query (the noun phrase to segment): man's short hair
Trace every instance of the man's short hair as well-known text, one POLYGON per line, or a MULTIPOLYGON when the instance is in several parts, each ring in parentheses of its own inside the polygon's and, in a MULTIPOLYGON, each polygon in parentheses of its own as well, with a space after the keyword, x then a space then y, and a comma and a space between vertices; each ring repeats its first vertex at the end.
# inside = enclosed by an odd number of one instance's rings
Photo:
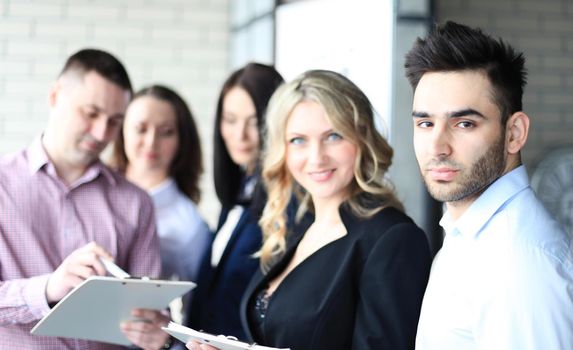
POLYGON ((498 107, 501 113, 501 121, 503 126, 511 114, 522 110, 522 100, 523 90, 526 83, 526 72, 524 66, 525 59, 522 52, 517 52, 509 45, 500 39, 495 39, 478 29, 474 29, 464 25, 449 21, 442 25, 438 25, 429 33, 425 39, 418 38, 413 47, 407 54, 405 62, 406 75, 414 91, 423 74, 430 72, 439 72, 475 70, 484 72, 492 85, 492 100, 498 107))
POLYGON ((69 57, 64 66, 59 76, 61 76, 65 73, 71 71, 77 72, 82 76, 93 71, 124 89, 132 93, 132 86, 127 71, 121 62, 115 57, 109 53, 98 49, 82 49, 69 57))

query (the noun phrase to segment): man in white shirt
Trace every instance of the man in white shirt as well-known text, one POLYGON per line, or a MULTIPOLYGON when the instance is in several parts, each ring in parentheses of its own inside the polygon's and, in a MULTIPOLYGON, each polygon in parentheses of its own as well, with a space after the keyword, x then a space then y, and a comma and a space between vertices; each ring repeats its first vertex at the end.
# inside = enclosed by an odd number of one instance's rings
POLYGON ((531 188, 520 155, 528 136, 529 118, 522 110, 522 96, 525 83, 524 56, 501 40, 496 40, 481 31, 451 22, 437 27, 424 39, 419 39, 406 57, 406 74, 414 90, 413 112, 414 146, 423 179, 431 195, 446 204, 447 210, 440 222, 445 232, 444 244, 434 261, 430 278, 423 302, 416 343, 416 349, 458 350, 463 349, 553 349, 573 349, 573 258, 570 238, 539 202, 531 188))

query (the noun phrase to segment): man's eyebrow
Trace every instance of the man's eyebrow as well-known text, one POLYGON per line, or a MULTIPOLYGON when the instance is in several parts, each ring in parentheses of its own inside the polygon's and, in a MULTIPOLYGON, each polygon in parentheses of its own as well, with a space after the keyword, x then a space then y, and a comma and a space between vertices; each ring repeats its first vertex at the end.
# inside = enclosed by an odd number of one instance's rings
POLYGON ((417 118, 425 118, 429 117, 429 114, 425 112, 413 111, 412 113, 412 117, 417 118))
POLYGON ((88 104, 84 104, 84 107, 93 109, 97 111, 102 111, 103 109, 97 105, 92 103, 86 103, 88 104))
POLYGON ((468 109, 464 109, 457 111, 450 112, 447 114, 448 118, 458 118, 468 116, 476 116, 482 118, 486 118, 483 114, 478 111, 471 108, 466 108, 468 109))
MULTIPOLYGON (((91 103, 83 105, 85 108, 89 108, 94 110, 98 113, 101 113, 106 114, 105 110, 101 107, 95 104, 91 103)), ((107 115, 109 118, 122 119, 125 117, 125 113, 120 113, 122 112, 114 114, 107 115)))
MULTIPOLYGON (((478 111, 471 108, 467 108, 461 110, 449 112, 446 114, 447 118, 458 118, 468 116, 476 116, 482 118, 486 118, 483 114, 478 111)), ((412 113, 412 117, 417 118, 429 118, 430 114, 426 112, 417 111, 413 111, 412 113)))

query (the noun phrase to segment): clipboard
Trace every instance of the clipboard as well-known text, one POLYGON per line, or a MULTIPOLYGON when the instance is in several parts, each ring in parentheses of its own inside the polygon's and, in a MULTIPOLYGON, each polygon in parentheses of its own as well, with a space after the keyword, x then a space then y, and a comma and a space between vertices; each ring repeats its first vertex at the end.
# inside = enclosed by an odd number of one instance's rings
POLYGON ((31 331, 33 335, 55 336, 97 341, 128 346, 132 344, 119 329, 121 321, 136 320, 131 314, 133 308, 142 308, 164 310, 172 300, 184 294, 196 286, 194 282, 154 280, 147 278, 120 278, 101 276, 92 276, 76 287, 52 308, 50 312, 39 321, 31 331))
POLYGON ((185 343, 193 340, 216 347, 220 350, 291 350, 289 349, 281 349, 242 342, 233 337, 221 335, 215 335, 204 332, 197 331, 173 322, 170 322, 167 327, 162 327, 163 330, 172 336, 185 343))

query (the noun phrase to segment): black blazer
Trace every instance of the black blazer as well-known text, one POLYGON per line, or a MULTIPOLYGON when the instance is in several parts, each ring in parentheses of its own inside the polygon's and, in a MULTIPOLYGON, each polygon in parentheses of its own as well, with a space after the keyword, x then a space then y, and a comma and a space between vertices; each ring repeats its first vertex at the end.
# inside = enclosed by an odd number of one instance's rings
POLYGON ((293 350, 320 349, 394 350, 414 348, 416 331, 422 299, 428 279, 432 260, 426 236, 406 215, 392 208, 385 209, 368 219, 359 219, 342 205, 339 212, 348 234, 324 246, 298 265, 281 283, 270 299, 261 335, 254 329, 254 323, 250 316, 258 291, 267 287, 269 281, 278 275, 289 263, 309 223, 294 228, 286 252, 281 260, 265 275, 258 271, 247 288, 241 307, 242 322, 250 340, 262 345, 278 347, 289 347, 293 350))
MULTIPOLYGON (((192 300, 186 314, 186 325, 196 329, 200 329, 210 333, 217 334, 231 335, 245 340, 245 336, 240 319, 240 305, 243 294, 254 273, 259 267, 259 260, 251 256, 260 249, 262 237, 260 228, 250 208, 246 206, 236 226, 233 231, 217 267, 213 268, 211 264, 211 249, 208 250, 201 265, 197 282, 197 288, 194 290, 192 300)), ((230 209, 225 207, 221 211, 217 232, 226 220, 230 209)))

